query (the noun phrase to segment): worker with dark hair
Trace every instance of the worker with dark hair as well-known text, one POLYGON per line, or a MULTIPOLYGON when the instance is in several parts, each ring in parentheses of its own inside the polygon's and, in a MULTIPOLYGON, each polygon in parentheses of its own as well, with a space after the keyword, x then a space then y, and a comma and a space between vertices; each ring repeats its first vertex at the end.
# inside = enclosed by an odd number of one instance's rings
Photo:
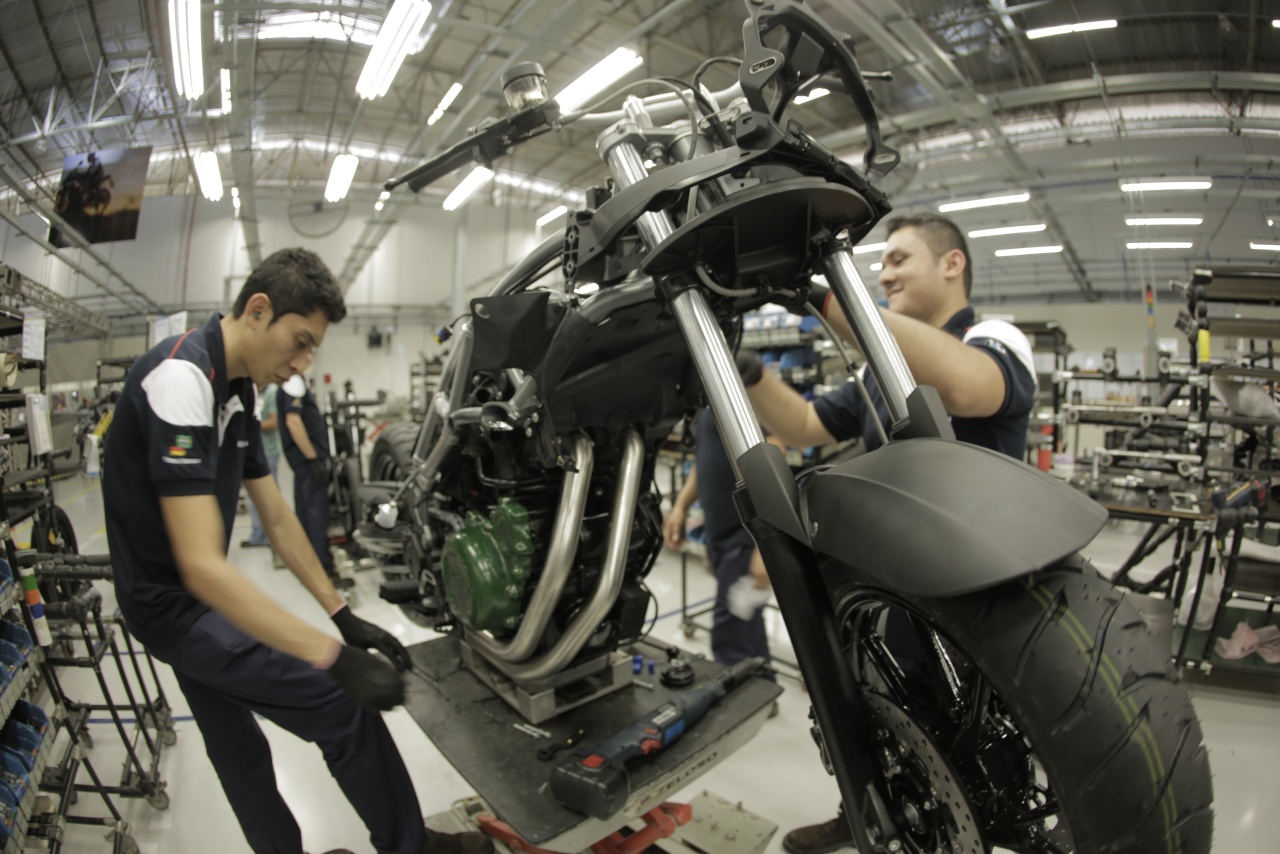
MULTIPOLYGON (((977 322, 969 298, 972 285, 972 264, 964 234, 951 220, 930 213, 889 219, 879 280, 888 302, 880 314, 897 343, 917 383, 936 387, 958 440, 986 447, 1021 460, 1025 452, 1027 428, 1036 393, 1036 373, 1030 342, 1013 324, 999 320, 977 322)), ((889 413, 873 376, 864 371, 862 376, 873 405, 869 407, 852 382, 810 402, 752 358, 738 360, 749 398, 763 425, 793 447, 811 447, 861 437, 870 450, 880 446, 880 430, 889 428, 889 413)), ((852 833, 842 811, 831 822, 794 829, 784 837, 783 847, 793 854, 822 854, 852 845, 852 833)), ((851 327, 828 288, 815 285, 809 299, 842 337, 854 344, 851 327)))
POLYGON ((334 777, 366 826, 375 849, 386 854, 477 854, 493 850, 482 834, 447 835, 426 831, 409 773, 379 712, 404 701, 402 670, 410 665, 407 650, 387 631, 355 616, 327 579, 313 547, 278 491, 264 456, 255 389, 306 370, 329 325, 345 317, 344 299, 331 272, 313 252, 292 248, 271 255, 250 274, 230 316, 214 315, 205 326, 163 342, 136 361, 121 392, 104 461, 106 526, 119 605, 129 631, 172 669, 203 737, 208 755, 254 854, 303 854, 301 829, 277 788, 269 745, 254 716, 260 716, 320 747, 334 777), (277 605, 226 559, 242 479, 259 512, 269 540, 286 565, 332 619, 345 644, 277 605))

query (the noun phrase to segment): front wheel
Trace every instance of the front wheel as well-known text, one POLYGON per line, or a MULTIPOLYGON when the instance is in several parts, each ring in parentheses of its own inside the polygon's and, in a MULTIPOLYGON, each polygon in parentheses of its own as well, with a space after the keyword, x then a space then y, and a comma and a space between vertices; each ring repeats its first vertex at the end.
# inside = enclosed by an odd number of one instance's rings
POLYGON ((1046 571, 987 590, 948 599, 910 601, 886 591, 854 584, 839 588, 835 600, 848 656, 872 722, 885 798, 905 852, 984 852, 996 848, 1022 852, 1083 852, 1087 854, 1209 852, 1212 840, 1212 789, 1208 759, 1190 697, 1173 669, 1167 643, 1161 644, 1127 594, 1113 587, 1078 555, 1046 571))

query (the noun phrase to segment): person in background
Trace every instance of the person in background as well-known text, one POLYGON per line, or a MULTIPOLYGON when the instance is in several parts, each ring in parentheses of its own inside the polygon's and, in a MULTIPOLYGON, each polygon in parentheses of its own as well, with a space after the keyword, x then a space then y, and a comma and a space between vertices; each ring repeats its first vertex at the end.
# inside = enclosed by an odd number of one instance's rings
MULTIPOLYGON (((273 479, 278 485, 278 473, 281 444, 278 428, 277 399, 278 385, 271 383, 259 393, 258 398, 260 409, 259 417, 264 452, 273 479)), ((241 542, 241 548, 270 546, 255 503, 250 500, 249 509, 251 524, 251 532, 248 538, 241 542)))
POLYGON ((294 502, 295 510, 331 582, 339 590, 353 586, 354 580, 337 575, 329 542, 330 507, 329 502, 329 449, 327 428, 314 394, 301 376, 295 375, 282 384, 277 394, 278 412, 284 416, 285 429, 281 434, 284 453, 294 473, 294 502))
MULTIPOLYGON (((705 409, 693 422, 695 461, 664 523, 664 538, 669 548, 678 549, 683 545, 689 507, 696 498, 703 510, 708 559, 716 580, 717 588, 710 641, 714 661, 727 666, 755 656, 770 660, 763 610, 770 586, 763 562, 752 538, 741 522, 733 498, 735 476, 710 409, 705 409)), ((760 675, 771 681, 777 680, 770 670, 760 675)), ((770 436, 769 441, 783 446, 770 436)))

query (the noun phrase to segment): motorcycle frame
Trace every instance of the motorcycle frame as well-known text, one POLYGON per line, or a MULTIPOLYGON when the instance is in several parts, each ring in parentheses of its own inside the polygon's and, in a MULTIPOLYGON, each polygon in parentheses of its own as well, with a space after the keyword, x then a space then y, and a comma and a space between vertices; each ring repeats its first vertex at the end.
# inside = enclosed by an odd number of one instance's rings
MULTIPOLYGON (((721 434, 737 480, 735 496, 741 518, 760 549, 812 703, 815 736, 825 765, 838 781, 857 849, 868 852, 901 851, 901 837, 877 784, 881 778, 868 736, 873 727, 845 655, 838 615, 819 563, 826 557, 849 558, 849 582, 896 588, 891 577, 857 568, 856 540, 819 532, 780 450, 765 442, 721 327, 697 277, 686 271, 615 282, 581 306, 582 319, 598 325, 633 302, 663 299, 676 321, 721 434)), ((837 57, 837 78, 866 120, 868 141, 863 175, 855 172, 805 137, 805 152, 838 183, 874 199, 870 223, 862 223, 857 236, 865 234, 890 208, 865 177, 889 172, 899 157, 881 141, 875 114, 846 37, 832 31, 802 4, 786 0, 745 0, 750 16, 744 25, 745 57, 739 85, 719 94, 703 93, 713 102, 742 98, 746 108, 722 111, 735 121, 736 144, 651 174, 643 163, 648 133, 687 114, 689 104, 684 97, 627 98, 622 111, 566 117, 582 127, 603 129, 596 146, 619 191, 582 224, 585 261, 597 259, 625 232, 636 232, 651 254, 678 231, 673 217, 653 203, 658 196, 675 194, 748 163, 778 143, 781 106, 770 104, 763 94, 787 57, 762 45, 762 33, 781 23, 837 57)), ((819 264, 885 397, 893 439, 955 439, 936 390, 918 385, 853 262, 849 243, 833 237, 823 244, 819 264)), ((392 528, 402 501, 410 507, 412 537, 428 529, 425 506, 443 461, 459 442, 455 428, 483 422, 486 407, 465 408, 474 348, 474 326, 469 315, 453 325, 454 346, 443 367, 439 387, 449 392, 433 397, 413 451, 414 468, 379 512, 379 525, 392 528)), ((934 595, 948 595, 1000 584, 1042 568, 1089 542, 1106 516, 1076 507, 1052 553, 1028 547, 998 568, 988 568, 979 541, 995 533, 981 530, 965 545, 971 549, 967 588, 938 583, 934 595)), ((553 101, 542 114, 534 107, 483 130, 408 174, 388 181, 387 190, 406 183, 415 190, 473 158, 486 159, 514 146, 513 133, 527 139, 545 132, 561 116, 553 101)), ((1009 460, 971 448, 956 457, 972 471, 1003 465, 1012 490, 1023 489, 1055 507, 1070 503, 1069 489, 1045 486, 1034 472, 1013 471, 1009 460)), ((499 416, 514 425, 535 416, 541 403, 534 377, 517 369, 506 370, 513 394, 501 403, 499 416)), ((541 269, 558 252, 565 238, 556 234, 510 271, 492 294, 500 297, 541 269)), ((819 76, 778 81, 784 102, 819 76)), ((918 589, 945 575, 944 568, 926 567, 910 579, 918 589)), ((951 514, 958 501, 922 498, 916 475, 917 500, 951 514)))

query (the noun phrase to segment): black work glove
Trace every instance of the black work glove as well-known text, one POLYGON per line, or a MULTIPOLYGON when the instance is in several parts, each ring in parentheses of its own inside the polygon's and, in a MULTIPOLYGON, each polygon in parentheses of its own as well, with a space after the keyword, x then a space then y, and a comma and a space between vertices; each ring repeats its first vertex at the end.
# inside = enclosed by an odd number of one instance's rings
POLYGON ((335 661, 328 671, 345 693, 357 701, 380 711, 387 711, 404 702, 405 690, 403 677, 387 662, 361 649, 343 644, 335 661))
POLYGON ((344 606, 331 618, 348 645, 364 650, 372 649, 382 653, 401 671, 408 670, 413 666, 408 652, 401 642, 383 628, 357 617, 348 606, 344 606))
POLYGON ((754 350, 744 349, 737 353, 735 359, 738 372, 745 386, 750 387, 755 385, 762 379, 764 367, 758 353, 754 350))
POLYGON ((811 281, 805 289, 803 294, 799 294, 794 298, 779 301, 790 313, 805 317, 809 315, 808 309, 812 307, 820 316, 824 316, 828 298, 831 294, 831 288, 824 284, 811 281))
POLYGON ((327 483, 328 475, 328 462, 327 458, 309 458, 306 462, 313 478, 320 483, 327 483))

